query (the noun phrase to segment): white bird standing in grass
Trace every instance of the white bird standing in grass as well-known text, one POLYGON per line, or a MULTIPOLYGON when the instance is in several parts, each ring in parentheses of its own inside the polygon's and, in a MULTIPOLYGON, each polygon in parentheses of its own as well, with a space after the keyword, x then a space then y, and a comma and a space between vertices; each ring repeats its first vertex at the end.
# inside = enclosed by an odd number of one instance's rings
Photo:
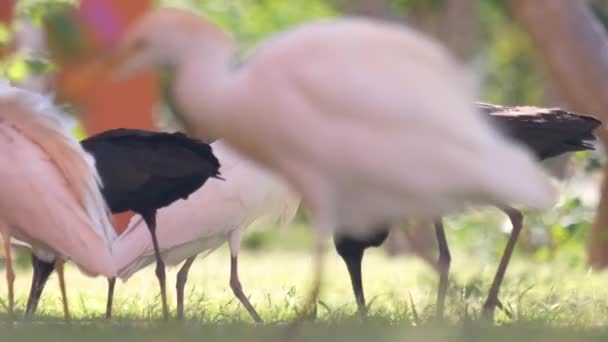
POLYGON ((317 299, 327 239, 333 231, 359 236, 377 225, 403 221, 404 217, 433 218, 462 208, 469 203, 517 203, 537 208, 551 206, 553 191, 544 174, 530 153, 504 138, 485 121, 472 104, 477 96, 471 78, 439 45, 425 36, 403 26, 365 19, 338 19, 306 24, 269 39, 243 64, 234 63, 236 49, 232 39, 208 19, 177 9, 159 9, 148 13, 133 25, 112 55, 89 75, 112 68, 117 76, 124 77, 155 68, 170 68, 173 74, 173 95, 190 133, 199 138, 221 138, 238 151, 283 176, 300 195, 312 214, 312 221, 317 233, 313 289, 310 304, 317 299))
POLYGON ((100 183, 93 158, 83 150, 79 143, 66 128, 61 120, 60 113, 47 97, 11 86, 4 79, 0 83, 0 166, 0 229, 4 242, 4 249, 7 261, 6 271, 8 286, 8 311, 12 314, 14 302, 13 286, 14 278, 10 242, 28 244, 35 255, 48 262, 60 259, 57 264, 65 315, 69 317, 62 267, 64 260, 72 260, 85 274, 115 277, 116 271, 110 251, 110 243, 116 237, 109 216, 109 211, 100 192, 100 183))
MULTIPOLYGON (((243 292, 238 275, 238 256, 242 235, 245 229, 253 224, 271 224, 278 222, 282 225, 288 224, 293 219, 300 199, 292 193, 283 182, 232 150, 220 140, 211 145, 221 165, 220 171, 225 181, 213 179, 208 180, 206 185, 189 196, 188 200, 180 200, 158 211, 157 216, 157 234, 162 258, 166 263, 175 265, 186 260, 178 274, 176 283, 177 295, 177 318, 183 318, 184 289, 189 269, 197 255, 206 251, 209 253, 228 240, 230 251, 230 287, 255 321, 261 322, 262 320, 243 292)), ((138 271, 155 261, 154 249, 146 225, 138 214, 131 219, 128 229, 116 239, 112 247, 113 255, 118 271, 118 276, 125 281, 138 271)))

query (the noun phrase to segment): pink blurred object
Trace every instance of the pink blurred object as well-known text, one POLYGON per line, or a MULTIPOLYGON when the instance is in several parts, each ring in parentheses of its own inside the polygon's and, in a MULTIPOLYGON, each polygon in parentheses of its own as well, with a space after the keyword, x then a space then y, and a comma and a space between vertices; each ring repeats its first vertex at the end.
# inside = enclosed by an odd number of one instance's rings
MULTIPOLYGON (((115 235, 109 216, 109 212, 99 189, 99 179, 92 157, 84 151, 77 140, 70 134, 59 117, 59 112, 48 98, 38 94, 12 87, 5 81, 0 84, 0 166, 0 178, 3 182, 0 198, 0 232, 3 238, 7 262, 6 272, 9 292, 9 313, 12 313, 14 303, 13 286, 14 277, 10 245, 12 238, 30 246, 34 254, 45 261, 51 262, 56 258, 74 261, 85 274, 110 277, 116 274, 109 247, 115 235)), ((67 317, 67 300, 64 295, 64 309, 67 317)))

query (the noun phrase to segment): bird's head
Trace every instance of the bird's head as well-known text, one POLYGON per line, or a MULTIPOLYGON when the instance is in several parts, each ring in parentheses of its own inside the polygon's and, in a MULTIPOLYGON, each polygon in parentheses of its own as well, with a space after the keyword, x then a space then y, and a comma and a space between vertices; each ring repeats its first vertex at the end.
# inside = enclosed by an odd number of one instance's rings
POLYGON ((201 20, 194 15, 184 11, 173 9, 157 9, 143 16, 131 26, 114 50, 104 59, 116 77, 122 78, 152 69, 169 66, 175 64, 180 55, 189 47, 188 38, 191 38, 197 28, 196 22, 201 20))
POLYGON ((132 77, 140 73, 159 69, 173 70, 181 63, 193 58, 199 60, 225 47, 232 50, 232 41, 228 35, 210 21, 200 16, 183 10, 168 8, 161 8, 149 12, 132 24, 114 48, 90 62, 81 70, 79 74, 68 81, 64 88, 76 92, 92 83, 91 81, 109 76, 116 80, 120 80, 132 77))
POLYGON ((202 17, 183 10, 168 8, 162 8, 150 12, 134 23, 121 40, 118 45, 106 59, 107 63, 113 71, 114 76, 122 78, 153 69, 162 68, 172 68, 184 58, 189 57, 194 50, 198 51, 205 47, 206 43, 219 37, 224 38, 225 34, 213 24, 202 17))

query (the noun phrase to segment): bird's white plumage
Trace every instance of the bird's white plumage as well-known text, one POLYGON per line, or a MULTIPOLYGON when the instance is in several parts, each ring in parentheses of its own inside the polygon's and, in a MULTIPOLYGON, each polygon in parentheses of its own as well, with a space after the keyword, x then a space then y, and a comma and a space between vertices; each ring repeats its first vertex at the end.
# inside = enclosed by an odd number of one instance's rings
MULTIPOLYGON (((227 180, 210 179, 204 186, 184 200, 180 200, 157 212, 157 226, 156 231, 163 260, 168 264, 177 264, 189 257, 205 252, 209 252, 229 240, 238 240, 244 229, 253 224, 263 223, 268 224, 278 222, 285 224, 291 221, 297 208, 299 201, 284 184, 269 173, 230 149, 223 142, 219 141, 212 144, 213 150, 221 165, 220 173, 227 180)), ((116 239, 112 247, 114 259, 121 279, 126 280, 134 273, 155 261, 153 247, 148 230, 140 216, 136 215, 132 218, 126 231, 116 239)))
MULTIPOLYGON (((46 94, 37 93, 23 88, 12 86, 10 82, 5 78, 0 78, 0 98, 7 99, 13 99, 27 105, 31 110, 48 119, 49 123, 61 131, 68 132, 75 127, 76 121, 71 117, 59 109, 54 103, 54 96, 52 93, 46 94)), ((76 139, 72 137, 70 140, 76 141, 78 143, 76 139)))
POLYGON ((287 179, 303 196, 303 200, 336 228, 361 233, 371 226, 386 222, 399 222, 405 217, 433 218, 462 208, 468 203, 519 203, 541 208, 551 204, 552 189, 530 153, 501 137, 477 111, 474 104, 476 93, 471 77, 441 47, 420 34, 400 26, 381 24, 359 19, 351 19, 310 24, 272 38, 237 72, 215 81, 225 89, 207 91, 211 84, 202 85, 209 72, 209 66, 186 62, 176 81, 176 96, 187 114, 213 136, 221 136, 243 152, 270 166, 287 179), (203 88, 210 96, 196 96, 203 88))

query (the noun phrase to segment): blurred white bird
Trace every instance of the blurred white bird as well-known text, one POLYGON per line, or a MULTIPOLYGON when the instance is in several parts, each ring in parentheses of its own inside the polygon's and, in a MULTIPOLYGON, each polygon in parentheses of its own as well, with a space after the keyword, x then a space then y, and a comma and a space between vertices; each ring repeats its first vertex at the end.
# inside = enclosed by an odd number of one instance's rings
POLYGON ((47 97, 11 86, 6 80, 0 80, 0 178, 2 185, 0 192, 0 232, 3 238, 7 262, 6 270, 9 293, 9 314, 13 309, 13 287, 14 275, 11 263, 11 242, 31 246, 34 255, 48 262, 59 259, 58 268, 65 316, 69 318, 69 313, 62 270, 63 260, 70 259, 84 272, 91 275, 115 276, 116 272, 110 253, 110 242, 116 237, 109 216, 109 212, 99 188, 100 183, 93 158, 83 150, 79 143, 66 128, 58 110, 47 97))
POLYGON ((263 43, 246 63, 235 63, 235 47, 232 39, 208 19, 180 10, 166 8, 151 11, 134 24, 112 55, 87 75, 113 68, 117 77, 124 77, 155 68, 169 68, 173 73, 173 96, 190 133, 201 139, 222 138, 235 149, 284 177, 301 196, 304 204, 311 209, 313 224, 316 230, 314 285, 309 305, 317 298, 328 235, 335 231, 353 236, 362 235, 375 226, 402 221, 406 217, 431 219, 462 208, 468 203, 517 203, 538 208, 552 205, 553 189, 529 152, 504 139, 475 109, 476 91, 470 76, 436 43, 427 37, 403 26, 365 19, 337 19, 310 23, 277 35, 263 43))
MULTIPOLYGON (((220 140, 211 145, 221 165, 220 171, 225 181, 213 179, 208 180, 206 185, 189 196, 188 200, 180 200, 158 211, 157 216, 157 234, 162 258, 167 264, 176 265, 186 260, 179 272, 176 280, 178 318, 183 318, 184 289, 188 271, 197 255, 204 252, 211 252, 228 240, 231 255, 230 286, 236 296, 257 323, 262 320, 243 292, 238 276, 237 261, 242 235, 245 229, 254 224, 288 224, 293 219, 300 200, 278 179, 232 150, 220 140)), ((138 214, 131 219, 128 229, 116 239, 112 247, 114 260, 118 270, 118 276, 125 281, 138 271, 155 261, 154 250, 147 228, 138 214)))

